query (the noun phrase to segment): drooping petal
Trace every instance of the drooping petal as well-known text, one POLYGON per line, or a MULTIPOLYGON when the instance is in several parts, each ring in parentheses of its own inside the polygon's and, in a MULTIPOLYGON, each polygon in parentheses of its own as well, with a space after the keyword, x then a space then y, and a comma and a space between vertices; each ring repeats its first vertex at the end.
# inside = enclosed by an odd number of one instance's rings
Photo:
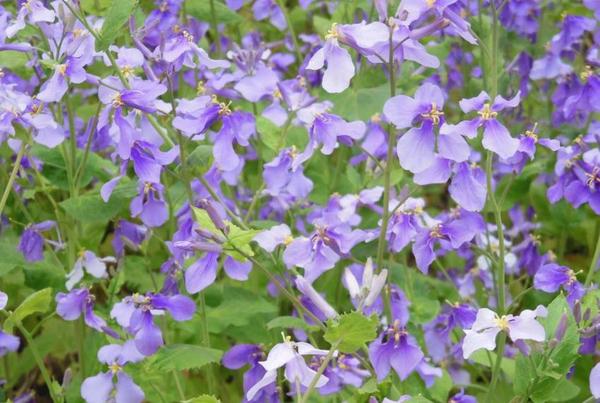
POLYGON ((402 135, 398 141, 396 149, 400 164, 403 168, 415 173, 421 172, 428 168, 434 161, 435 136, 432 129, 434 127, 429 123, 425 122, 421 128, 412 128, 402 135))
POLYGON ((501 158, 506 159, 512 157, 519 148, 519 141, 511 137, 510 132, 506 129, 507 128, 494 119, 485 121, 484 126, 484 131, 482 143, 483 147, 499 155, 501 158))
POLYGON ((185 282, 186 290, 191 294, 199 292, 210 285, 215 281, 218 266, 217 261, 219 254, 217 253, 207 253, 207 254, 187 268, 185 275, 185 282))
POLYGON ((106 403, 109 399, 110 394, 113 389, 112 373, 106 372, 85 379, 81 385, 81 397, 88 403, 106 403))
POLYGON ((141 403, 144 399, 144 393, 142 389, 137 385, 133 381, 130 376, 123 372, 119 372, 117 375, 117 379, 115 401, 117 403, 141 403))

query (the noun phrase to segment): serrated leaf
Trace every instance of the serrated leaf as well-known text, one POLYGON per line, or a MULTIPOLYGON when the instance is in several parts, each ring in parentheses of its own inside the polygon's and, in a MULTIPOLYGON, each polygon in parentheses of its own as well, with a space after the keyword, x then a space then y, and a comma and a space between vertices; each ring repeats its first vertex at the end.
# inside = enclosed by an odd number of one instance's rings
POLYGON ((327 324, 327 329, 323 337, 332 345, 341 340, 338 348, 341 352, 348 353, 353 353, 376 337, 377 319, 373 317, 368 318, 360 313, 356 312, 341 315, 337 320, 330 319, 327 324))
POLYGON ((269 330, 277 328, 287 328, 285 329, 294 328, 308 330, 314 329, 316 327, 309 325, 299 317, 289 316, 281 316, 271 320, 267 323, 267 327, 269 330))
POLYGON ((138 3, 138 0, 113 0, 107 12, 100 34, 100 39, 96 42, 97 50, 102 51, 108 49, 109 46, 113 44, 118 35, 122 32, 122 28, 127 22, 129 18, 133 13, 138 3))
POLYGON ((207 211, 203 209, 198 208, 192 205, 192 209, 195 221, 199 224, 201 229, 208 231, 215 234, 220 233, 220 232, 211 219, 207 211))
POLYGON ((52 300, 52 288, 46 288, 30 295, 13 311, 4 323, 4 328, 8 333, 12 332, 14 324, 22 322, 27 317, 33 314, 46 312, 50 308, 52 300))
POLYGON ((151 370, 165 371, 178 370, 198 369, 210 363, 219 361, 223 353, 221 350, 214 349, 195 345, 183 344, 171 344, 173 345, 164 346, 159 349, 157 353, 153 356, 148 365, 151 370))
POLYGON ((229 232, 225 246, 229 246, 232 250, 227 251, 228 255, 239 261, 245 261, 247 260, 244 254, 248 256, 254 256, 254 253, 250 245, 250 241, 260 232, 256 230, 245 230, 238 227, 235 224, 229 223, 229 232), (239 252, 240 250, 243 254, 239 252))

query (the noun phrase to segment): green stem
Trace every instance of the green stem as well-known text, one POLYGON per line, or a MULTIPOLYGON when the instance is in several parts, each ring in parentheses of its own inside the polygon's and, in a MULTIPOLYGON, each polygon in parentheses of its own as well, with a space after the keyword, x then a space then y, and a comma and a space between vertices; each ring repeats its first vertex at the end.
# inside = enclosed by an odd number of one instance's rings
POLYGON ((307 403, 310 395, 327 366, 333 357, 334 354, 341 341, 342 340, 337 340, 331 347, 328 353, 318 369, 316 373, 311 381, 300 402, 303 403, 307 403))
POLYGON ((211 23, 211 29, 213 32, 214 38, 215 44, 216 42, 217 53, 219 56, 222 55, 222 47, 218 30, 218 25, 216 11, 214 3, 214 0, 210 0, 211 23))
POLYGON ((594 273, 595 273, 598 266, 598 261, 600 257, 600 232, 599 230, 598 239, 595 248, 594 254, 588 270, 588 272, 584 283, 587 288, 590 285, 593 278, 594 273))
POLYGON ((0 200, 0 216, 1 216, 7 201, 9 195, 11 191, 19 169, 21 164, 22 159, 24 155, 26 147, 26 143, 22 142, 19 150, 12 170, 10 175, 6 186, 0 200))
POLYGON ((292 22, 290 18, 289 13, 285 5, 285 0, 276 0, 276 2, 280 9, 281 9, 285 19, 293 42, 294 50, 295 51, 298 63, 302 63, 303 59, 298 40, 292 22))
POLYGON ((494 400, 493 395, 494 397, 496 387, 501 370, 501 364, 505 346, 506 340, 506 332, 501 332, 499 337, 497 349, 497 355, 495 363, 492 374, 490 385, 486 399, 487 402, 491 402, 494 400))
MULTIPOLYGON (((390 123, 388 127, 388 137, 386 163, 384 171, 384 184, 383 207, 382 223, 378 240, 377 257, 377 269, 382 271, 386 242, 386 236, 390 215, 389 207, 391 186, 391 168, 394 154, 395 136, 393 127, 390 123)), ((390 27, 389 46, 389 50, 388 68, 390 76, 389 83, 390 97, 394 97, 396 92, 395 75, 395 68, 393 46, 393 31, 390 27)), ((389 283, 385 290, 386 296, 384 299, 388 323, 391 323, 391 308, 389 283)))
MULTIPOLYGON (((208 348, 210 348, 210 336, 208 326, 208 322, 206 312, 206 306, 205 297, 202 291, 199 296, 200 313, 202 324, 203 345, 208 348)), ((215 392, 215 379, 212 367, 209 363, 207 369, 208 387, 211 394, 215 392)))
POLYGON ((37 348, 31 335, 23 325, 19 321, 15 321, 15 325, 19 330, 22 334, 26 340, 31 350, 33 356, 41 373, 48 390, 53 402, 58 402, 60 401, 54 392, 52 385, 52 380, 50 375, 37 348))

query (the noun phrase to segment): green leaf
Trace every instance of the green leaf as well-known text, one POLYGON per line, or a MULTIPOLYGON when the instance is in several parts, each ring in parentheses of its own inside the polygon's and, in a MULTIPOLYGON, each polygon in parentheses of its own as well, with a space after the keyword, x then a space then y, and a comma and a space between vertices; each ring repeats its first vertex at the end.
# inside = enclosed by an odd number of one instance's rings
POLYGON ((416 293, 412 297, 412 302, 410 307, 411 317, 411 321, 416 324, 423 324, 429 322, 437 315, 440 310, 440 304, 438 300, 432 299, 430 295, 426 294, 416 293))
POLYGON ((126 24, 129 18, 133 13, 138 2, 138 0, 113 0, 110 7, 107 12, 100 34, 100 39, 97 43, 97 50, 102 51, 108 49, 109 45, 113 44, 118 35, 123 32, 121 28, 126 24))
POLYGON ((237 260, 242 262, 247 260, 244 254, 248 256, 254 256, 254 253, 250 245, 250 241, 260 232, 256 230, 244 230, 231 223, 230 222, 229 227, 230 230, 225 245, 226 246, 237 249, 243 253, 238 252, 237 250, 227 251, 227 254, 237 260))
POLYGON ((185 401, 181 401, 181 403, 220 403, 221 401, 217 398, 211 395, 208 395, 204 394, 185 401))
POLYGON ((537 383, 533 389, 531 399, 535 402, 556 402, 571 401, 579 394, 580 388, 571 382, 565 379, 557 380, 550 378, 546 378, 542 381, 537 383))
POLYGON ((230 326, 240 327, 248 324, 259 315, 274 314, 277 312, 277 306, 271 302, 251 291, 238 287, 225 287, 222 294, 221 303, 215 307, 209 307, 207 310, 207 315, 209 326, 209 330, 214 333, 220 333, 230 326))
POLYGON ((535 367, 531 363, 530 359, 522 355, 516 357, 515 376, 513 382, 513 389, 516 395, 525 395, 530 384, 534 380, 536 375, 535 371, 535 367))
POLYGON ((203 209, 198 208, 194 206, 191 206, 195 220, 200 226, 200 228, 208 231, 215 234, 221 233, 220 232, 211 219, 207 211, 203 209))
MULTIPOLYGON (((211 1, 207 0, 196 0, 194 1, 190 1, 186 3, 186 11, 191 15, 204 22, 210 22, 213 18, 211 7, 211 1)), ((216 0, 214 2, 214 15, 218 23, 231 24, 240 24, 244 19, 237 13, 233 11, 220 1, 216 0)))
POLYGON ((201 144, 196 147, 187 157, 187 165, 193 168, 200 168, 200 172, 207 170, 211 165, 213 156, 212 147, 211 145, 201 144))
POLYGON ((433 403, 432 401, 428 399, 423 396, 416 396, 414 397, 413 397, 409 400, 406 402, 413 403, 433 403))
POLYGON ((224 352, 220 350, 195 345, 183 344, 174 344, 172 345, 164 346, 153 356, 148 365, 150 370, 164 371, 198 369, 210 363, 218 362, 224 352))
POLYGON ((131 181, 123 181, 114 190, 108 202, 104 202, 98 192, 93 192, 65 200, 60 202, 60 206, 72 217, 83 222, 104 222, 109 221, 122 211, 127 208, 129 199, 137 194, 137 184, 131 181))
POLYGON ((308 325, 305 321, 298 317, 290 316, 281 316, 271 320, 267 324, 267 328, 270 330, 276 328, 286 328, 284 329, 294 328, 307 330, 311 330, 316 327, 308 325))
POLYGON ((546 333, 546 339, 549 340, 555 337, 557 329, 564 315, 567 319, 567 327, 561 341, 551 353, 550 360, 557 365, 552 369, 560 375, 565 375, 578 356, 579 342, 579 338, 576 323, 565 297, 562 293, 556 297, 548 306, 548 314, 546 318, 541 320, 544 325, 546 333))
POLYGON ((332 345, 341 339, 338 349, 342 352, 347 353, 353 353, 370 341, 376 337, 377 319, 373 317, 368 318, 357 312, 350 313, 341 315, 338 320, 330 319, 327 324, 327 329, 323 337, 332 345))
POLYGON ((52 300, 52 288, 46 288, 36 292, 27 297, 10 315, 5 322, 4 327, 5 330, 10 333, 16 323, 20 323, 27 317, 36 313, 44 313, 50 308, 52 300))
POLYGON ((280 128, 268 119, 262 116, 258 116, 256 119, 256 128, 258 132, 263 143, 269 148, 274 151, 278 151, 279 147, 282 142, 282 129, 280 128))
POLYGON ((453 382, 447 371, 443 370, 442 377, 436 379, 434 383, 429 390, 431 397, 438 401, 444 402, 448 401, 448 396, 450 392, 453 387, 453 382))

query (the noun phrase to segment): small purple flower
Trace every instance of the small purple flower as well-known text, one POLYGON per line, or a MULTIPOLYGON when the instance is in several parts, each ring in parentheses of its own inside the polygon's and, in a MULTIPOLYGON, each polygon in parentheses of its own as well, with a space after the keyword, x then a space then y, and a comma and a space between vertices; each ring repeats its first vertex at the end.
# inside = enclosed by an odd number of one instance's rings
MULTIPOLYGON (((307 365, 303 356, 308 355, 327 355, 329 351, 317 349, 308 343, 302 342, 293 342, 288 335, 282 343, 276 344, 269 353, 266 360, 258 362, 266 371, 262 379, 257 382, 246 394, 246 398, 250 400, 254 399, 257 393, 264 388, 271 385, 276 381, 277 373, 277 369, 285 366, 284 376, 289 381, 291 385, 295 385, 298 381, 302 387, 308 387, 318 373, 307 365)), ((329 379, 321 374, 315 386, 319 388, 325 385, 329 379)))
POLYGON ((141 403, 144 399, 144 394, 142 390, 123 369, 124 364, 139 362, 144 358, 136 348, 135 343, 131 340, 126 342, 122 345, 114 344, 103 346, 98 352, 98 360, 109 367, 108 372, 102 372, 94 376, 86 378, 81 385, 81 395, 87 403, 104 403, 111 400, 113 394, 116 403, 141 403), (116 375, 116 385, 114 381, 116 375))
POLYGON ((349 52, 345 49, 339 46, 338 39, 339 34, 336 24, 334 24, 327 35, 325 43, 311 58, 306 68, 310 70, 320 70, 327 62, 327 66, 323 74, 322 85, 325 90, 330 93, 339 93, 348 88, 351 80, 355 73, 355 68, 349 52))
POLYGON ((344 284, 348 290, 353 303, 357 308, 359 310, 369 308, 375 303, 386 283, 388 273, 387 269, 382 269, 379 273, 374 274, 372 259, 369 257, 365 264, 360 283, 349 268, 346 268, 343 275, 343 280, 344 284))
POLYGON ((310 300, 315 307, 321 311, 326 318, 330 319, 337 318, 339 315, 331 305, 327 302, 323 296, 316 291, 308 281, 301 276, 297 276, 295 282, 296 286, 300 292, 310 300))
MULTIPOLYGON (((13 335, 8 334, 0 330, 0 357, 4 356, 9 352, 17 351, 20 345, 20 339, 13 335)), ((4 292, 0 291, 0 310, 4 310, 8 302, 8 296, 4 292)))
POLYGON ((597 363, 592 369, 589 376, 589 383, 592 394, 596 399, 600 399, 600 363, 597 363))
POLYGON ((137 350, 144 355, 153 355, 163 343, 163 339, 161 330, 154 322, 154 315, 162 315, 167 310, 175 321, 185 321, 191 319, 195 311, 195 303, 188 297, 178 294, 169 296, 149 293, 145 295, 135 294, 125 298, 120 302, 115 304, 111 311, 111 317, 116 319, 117 323, 134 336, 135 344, 137 350))
POLYGON ((563 289, 567 292, 567 300, 572 307, 576 301, 581 299, 585 294, 585 287, 578 281, 574 271, 567 267, 553 263, 549 263, 540 267, 536 273, 534 279, 534 288, 550 293, 557 292, 562 285, 563 289))
POLYGON ((168 208, 163 196, 164 187, 158 183, 144 182, 140 181, 138 187, 139 195, 132 199, 130 205, 130 211, 133 218, 139 216, 143 223, 149 227, 161 227, 168 219, 168 208))
POLYGON ((482 348, 491 351, 495 349, 496 345, 496 336, 502 331, 506 331, 513 342, 520 340, 530 340, 541 342, 545 340, 545 332, 544 328, 535 318, 547 316, 547 310, 544 306, 540 305, 534 310, 524 310, 517 317, 510 314, 501 317, 489 309, 485 308, 481 308, 478 312, 475 321, 470 329, 464 329, 465 335, 462 346, 463 352, 463 357, 467 359, 476 351, 482 348))
POLYGON ((378 338, 369 345, 369 358, 374 368, 377 375, 377 380, 382 381, 387 375, 392 367, 395 371, 402 382, 414 371, 422 360, 424 355, 415 339, 407 333, 406 329, 402 328, 399 320, 396 320, 393 326, 389 326, 378 338))
POLYGON ((28 226, 22 234, 19 242, 18 249, 23 255, 26 261, 33 262, 43 260, 44 237, 40 234, 56 227, 56 222, 52 221, 45 221, 28 226))
POLYGON ((55 298, 57 305, 56 310, 58 315, 65 320, 70 321, 76 320, 83 314, 85 323, 90 327, 100 332, 103 332, 115 338, 119 338, 118 334, 108 327, 106 321, 94 313, 93 309, 95 301, 95 297, 91 294, 87 288, 72 289, 68 294, 62 293, 58 293, 55 298))
MULTIPOLYGON (((245 394, 265 376, 267 370, 259 363, 267 357, 261 346, 250 344, 236 344, 225 353, 222 359, 223 366, 229 369, 238 369, 247 365, 251 366, 244 375, 243 384, 245 394)), ((253 402, 273 402, 278 401, 278 394, 276 384, 274 383, 264 387, 255 394, 254 398, 246 401, 253 402)))
POLYGON ((51 10, 46 8, 43 1, 39 0, 26 0, 21 3, 16 19, 6 29, 6 34, 8 38, 13 37, 16 33, 25 28, 26 21, 32 24, 36 24, 41 22, 45 22, 49 23, 54 21, 55 17, 55 13, 51 10))
POLYGON ((106 268, 106 263, 115 263, 116 261, 114 257, 110 257, 98 258, 92 251, 82 251, 77 259, 71 272, 67 274, 67 279, 66 286, 67 290, 70 290, 83 279, 85 271, 97 279, 107 278, 108 274, 106 268))
POLYGON ((493 152, 505 159, 513 156, 518 149, 519 145, 519 141, 511 137, 510 133, 506 127, 497 120, 498 113, 507 108, 514 108, 519 105, 520 99, 520 93, 517 93, 512 99, 507 100, 498 95, 490 105, 490 97, 486 92, 482 91, 477 97, 461 100, 459 104, 464 113, 468 113, 472 111, 477 111, 478 117, 471 120, 466 120, 454 125, 445 124, 440 130, 441 133, 448 134, 455 134, 463 135, 469 138, 475 138, 479 127, 483 127, 483 137, 482 144, 484 148, 493 152))
POLYGON ((309 153, 309 150, 314 150, 321 145, 321 152, 326 155, 330 155, 338 146, 338 142, 351 146, 353 141, 362 139, 366 131, 366 125, 361 121, 356 121, 348 122, 336 115, 328 113, 319 113, 314 116, 314 120, 310 129, 310 142, 303 154, 309 153))

